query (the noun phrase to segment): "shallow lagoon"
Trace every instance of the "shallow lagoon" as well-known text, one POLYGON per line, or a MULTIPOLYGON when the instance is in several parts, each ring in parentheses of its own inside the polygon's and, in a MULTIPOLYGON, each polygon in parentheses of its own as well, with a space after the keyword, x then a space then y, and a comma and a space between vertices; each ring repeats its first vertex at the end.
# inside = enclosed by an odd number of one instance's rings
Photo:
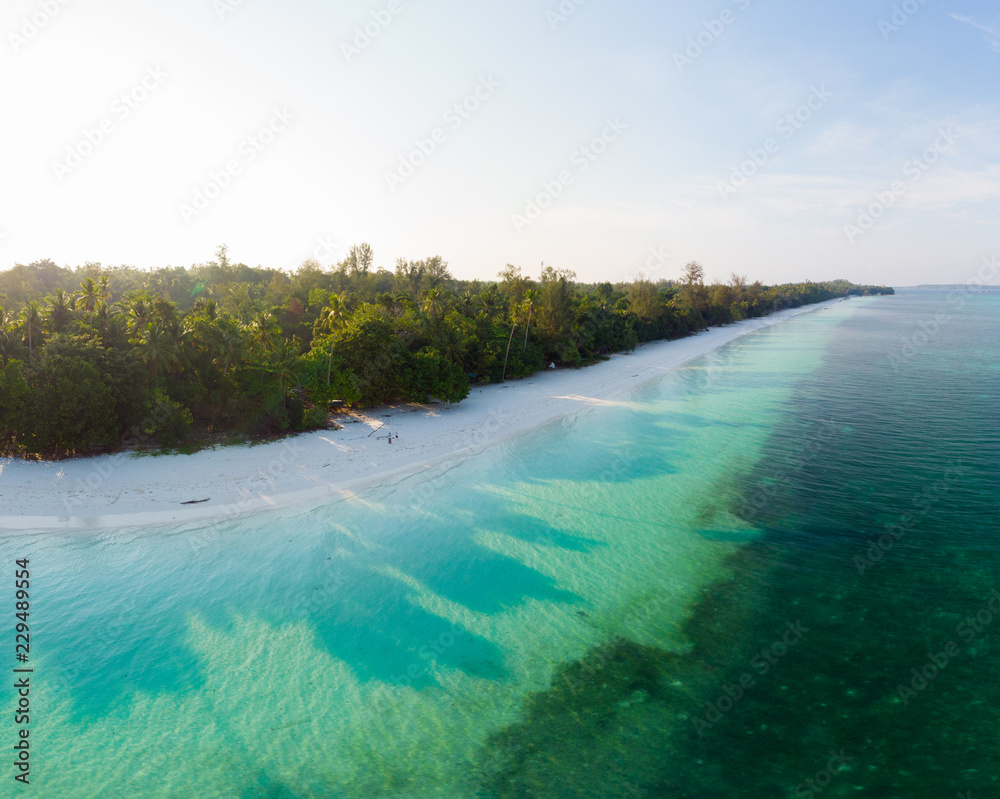
MULTIPOLYGON (((342 501, 218 523, 89 535, 4 538, 5 558, 30 557, 33 570, 37 720, 32 724, 33 774, 52 796, 370 797, 787 795, 829 759, 826 745, 850 747, 849 735, 831 735, 822 715, 806 722, 788 701, 823 695, 829 712, 871 724, 879 706, 870 688, 829 670, 847 648, 840 625, 863 604, 880 625, 881 643, 866 643, 872 662, 894 634, 882 590, 909 597, 899 564, 928 556, 901 546, 859 590, 852 555, 869 532, 871 511, 892 517, 896 483, 931 478, 941 455, 904 450, 911 426, 886 427, 879 402, 919 402, 902 376, 874 403, 866 392, 885 392, 885 358, 922 310, 909 297, 845 302, 742 338, 668 376, 531 433, 342 501), (708 731, 694 724, 748 672, 755 682, 708 731), (788 625, 800 620, 810 630, 778 657, 773 648, 788 625), (764 648, 775 661, 763 675, 751 659, 764 648), (863 698, 864 706, 847 703, 848 690, 863 698)), ((934 503, 911 542, 930 534, 938 513, 968 514, 968 486, 983 478, 973 460, 962 486, 934 503)), ((971 414, 996 402, 985 369, 962 372, 971 414)), ((906 368, 948 369, 951 340, 943 338, 906 368)), ((837 785, 867 777, 852 758, 837 785)), ((978 549, 985 563, 996 550, 981 536, 978 549)), ((914 608, 909 630, 929 611, 914 608)))

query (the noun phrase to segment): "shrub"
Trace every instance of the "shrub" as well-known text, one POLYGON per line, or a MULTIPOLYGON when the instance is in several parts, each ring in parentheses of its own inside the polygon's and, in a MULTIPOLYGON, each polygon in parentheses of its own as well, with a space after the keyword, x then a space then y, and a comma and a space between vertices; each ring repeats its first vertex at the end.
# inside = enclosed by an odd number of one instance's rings
POLYGON ((403 383, 406 387, 405 398, 410 401, 425 402, 429 396, 451 403, 457 403, 468 396, 470 389, 468 375, 462 367, 432 353, 421 352, 408 356, 403 383))
POLYGON ((322 407, 317 405, 306 410, 303 419, 303 429, 325 429, 327 426, 329 415, 327 411, 322 407))
POLYGON ((26 380, 29 390, 24 413, 20 414, 21 429, 15 432, 19 446, 30 454, 51 455, 71 454, 96 445, 111 445, 117 440, 118 429, 113 392, 102 380, 97 368, 79 356, 47 355, 28 371, 26 380))
POLYGON ((193 420, 190 411, 179 403, 169 399, 163 391, 157 390, 154 395, 156 426, 150 432, 156 442, 163 447, 174 447, 183 442, 186 438, 193 420))
POLYGON ((303 429, 303 423, 305 412, 304 403, 301 397, 295 394, 291 394, 287 399, 286 407, 287 413, 288 427, 295 430, 299 430, 303 429))

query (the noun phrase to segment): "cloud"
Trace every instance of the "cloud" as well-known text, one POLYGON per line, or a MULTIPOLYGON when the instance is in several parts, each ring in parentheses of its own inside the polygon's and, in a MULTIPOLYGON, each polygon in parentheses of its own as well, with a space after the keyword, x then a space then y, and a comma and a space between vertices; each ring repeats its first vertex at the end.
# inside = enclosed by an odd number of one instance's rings
POLYGON ((910 186, 900 205, 915 210, 955 210, 962 206, 1000 200, 1000 165, 989 165, 977 170, 949 168, 936 172, 931 172, 922 180, 910 186))
POLYGON ((1000 52, 1000 30, 995 26, 990 26, 984 25, 967 16, 959 14, 950 14, 949 16, 957 21, 985 32, 988 35, 984 37, 993 51, 1000 52))
MULTIPOLYGON (((888 192, 890 182, 832 174, 801 175, 797 174, 759 175, 741 192, 728 201, 754 215, 753 209, 799 218, 811 215, 834 217, 854 214, 858 208, 872 201, 876 192, 888 192)), ((905 187, 893 206, 912 212, 940 212, 959 213, 971 206, 1000 201, 1000 164, 991 164, 978 169, 962 169, 943 165, 933 168, 915 182, 901 174, 890 178, 899 182, 905 187)), ((708 180, 703 180, 702 190, 708 193, 708 180)))
POLYGON ((849 122, 841 121, 823 130, 806 150, 809 155, 827 155, 835 152, 846 151, 868 152, 872 150, 873 146, 885 137, 882 131, 872 128, 863 128, 849 122))

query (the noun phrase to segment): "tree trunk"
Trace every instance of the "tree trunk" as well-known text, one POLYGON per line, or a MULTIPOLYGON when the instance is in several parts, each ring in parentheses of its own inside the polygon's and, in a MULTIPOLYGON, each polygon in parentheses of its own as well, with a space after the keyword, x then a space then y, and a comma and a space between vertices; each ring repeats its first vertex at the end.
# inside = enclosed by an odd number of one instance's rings
POLYGON ((512 326, 511 334, 509 338, 506 352, 504 365, 502 375, 501 382, 505 382, 505 377, 506 369, 509 353, 511 343, 516 327, 516 320, 512 326))
POLYGON ((330 354, 328 361, 328 367, 327 386, 329 386, 331 377, 332 360, 335 338, 331 342, 330 354))
POLYGON ((523 352, 526 352, 526 347, 528 339, 528 334, 530 327, 530 323, 533 309, 529 308, 529 316, 527 321, 525 337, 524 343, 523 352))

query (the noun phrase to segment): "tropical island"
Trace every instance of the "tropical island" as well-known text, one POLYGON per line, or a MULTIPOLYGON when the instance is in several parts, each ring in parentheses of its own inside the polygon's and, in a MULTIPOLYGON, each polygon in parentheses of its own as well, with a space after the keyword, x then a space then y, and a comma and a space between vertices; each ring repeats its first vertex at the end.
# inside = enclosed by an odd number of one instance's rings
POLYGON ((417 261, 397 260, 394 270, 375 268, 372 247, 361 243, 331 269, 309 260, 294 273, 230 262, 225 245, 204 265, 150 269, 89 263, 72 269, 45 260, 0 271, 0 453, 9 458, 48 459, 110 452, 141 445, 174 448, 228 440, 247 441, 329 426, 331 405, 366 408, 393 401, 459 403, 473 387, 529 376, 550 365, 578 367, 635 349, 640 343, 685 337, 706 329, 844 296, 894 293, 885 286, 856 286, 845 280, 766 286, 735 274, 725 283, 705 284, 703 266, 690 261, 679 281, 638 278, 628 283, 577 283, 573 272, 544 265, 537 280, 508 264, 493 281, 455 279, 440 255, 417 261))

